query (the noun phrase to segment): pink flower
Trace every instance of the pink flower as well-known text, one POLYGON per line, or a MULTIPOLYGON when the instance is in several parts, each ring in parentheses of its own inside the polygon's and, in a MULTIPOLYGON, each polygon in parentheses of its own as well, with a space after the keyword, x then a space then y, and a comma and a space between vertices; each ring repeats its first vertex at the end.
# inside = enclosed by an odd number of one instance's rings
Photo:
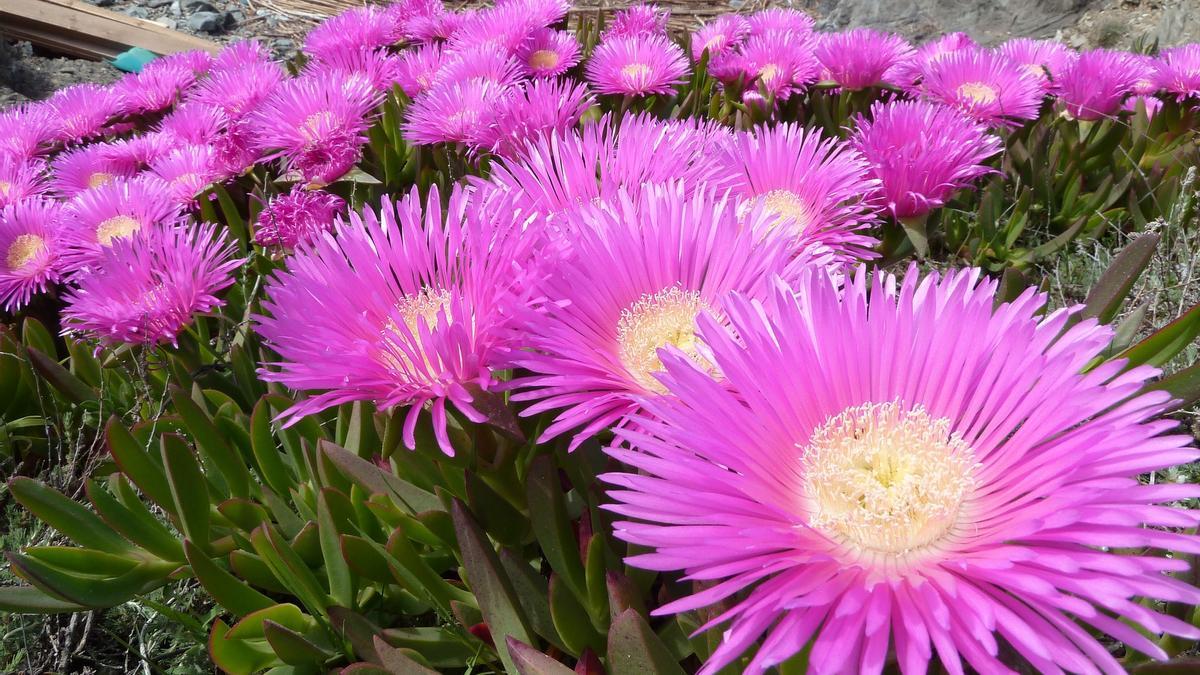
POLYGON ((500 52, 503 56, 512 56, 529 39, 534 30, 544 27, 539 22, 539 17, 529 14, 517 2, 506 5, 498 5, 480 10, 463 18, 460 24, 448 41, 448 51, 484 50, 488 49, 500 52))
POLYGON ((46 194, 50 188, 46 179, 44 165, 40 160, 24 161, 8 158, 0 153, 0 208, 34 197, 46 194))
POLYGON ((432 87, 445 59, 442 48, 439 43, 432 43, 403 51, 398 58, 396 75, 398 84, 407 96, 414 98, 432 87))
POLYGON ((598 123, 587 124, 579 131, 549 134, 530 144, 515 157, 493 164, 490 180, 482 183, 485 187, 513 195, 522 210, 550 216, 566 214, 597 202, 615 199, 623 192, 634 198, 642 190, 670 183, 681 185, 687 198, 704 186, 714 191, 729 189, 736 177, 713 156, 730 137, 726 127, 694 119, 663 121, 645 114, 625 117, 618 126, 611 125, 607 118, 598 123))
POLYGON ((385 202, 379 215, 369 210, 338 225, 336 236, 324 236, 289 257, 286 267, 266 284, 265 316, 256 317, 258 329, 280 359, 265 364, 260 376, 301 391, 322 390, 284 413, 290 421, 348 401, 370 400, 381 410, 407 406, 402 437, 409 448, 415 447, 415 427, 422 410, 431 410, 434 434, 446 455, 455 454, 447 432, 447 402, 473 422, 484 421, 479 398, 499 388, 492 370, 509 347, 506 336, 514 309, 528 302, 520 269, 526 264, 533 237, 521 230, 527 218, 498 193, 472 196, 467 190, 455 188, 444 211, 435 186, 424 208, 416 189, 399 202, 385 202))
POLYGON ((733 289, 754 295, 767 292, 772 276, 785 270, 790 257, 789 238, 769 232, 769 219, 756 209, 741 219, 732 201, 704 191, 687 198, 680 184, 649 187, 636 199, 623 192, 616 199, 569 214, 572 248, 540 288, 546 299, 544 306, 524 317, 520 341, 530 348, 513 354, 513 365, 531 372, 511 383, 522 390, 512 395, 513 400, 534 402, 521 412, 523 416, 562 410, 538 439, 541 443, 571 432, 570 451, 602 429, 618 424, 640 408, 640 399, 666 393, 658 378, 663 350, 679 350, 702 368, 707 362, 695 339, 696 316, 709 311, 719 312, 725 296, 733 289))
POLYGON ((319 190, 309 190, 295 186, 289 193, 273 198, 259 216, 255 224, 254 242, 260 246, 275 247, 292 250, 313 240, 332 229, 335 217, 345 208, 345 201, 338 196, 319 190))
POLYGON ((59 131, 59 140, 70 142, 80 141, 100 134, 108 123, 122 111, 123 97, 116 89, 92 84, 78 84, 59 90, 44 103, 56 119, 56 125, 59 131))
POLYGON ((1179 100, 1200 96, 1200 44, 1190 44, 1162 50, 1155 63, 1157 86, 1174 96, 1179 100))
POLYGON ((113 87, 123 100, 121 106, 121 112, 141 114, 165 110, 178 102, 183 93, 196 82, 197 74, 184 61, 176 60, 157 59, 147 64, 140 73, 126 75, 113 87))
POLYGON ((381 50, 371 51, 359 50, 336 52, 319 61, 310 62, 301 73, 301 77, 320 79, 331 79, 342 83, 344 88, 352 92, 365 88, 385 95, 399 79, 400 62, 399 58, 381 50))
POLYGON ((659 36, 666 37, 667 26, 670 16, 670 11, 660 9, 657 5, 649 4, 638 4, 616 11, 601 36, 601 41, 607 41, 614 38, 625 37, 642 37, 659 36))
POLYGON ((579 63, 581 57, 579 44, 571 33, 544 28, 534 32, 529 39, 518 48, 515 57, 528 77, 549 78, 562 75, 579 63))
POLYGON ((210 146, 187 145, 174 150, 151 164, 150 173, 165 183, 167 192, 164 196, 170 199, 176 204, 190 207, 196 204, 196 197, 214 183, 222 179, 221 167, 217 163, 215 149, 210 146))
POLYGON ((64 314, 65 332, 86 334, 110 345, 127 344, 155 345, 166 343, 176 345, 179 333, 191 323, 195 314, 214 310, 224 304, 216 295, 234 282, 233 272, 244 261, 234 258, 234 248, 210 223, 194 227, 176 226, 152 228, 140 236, 116 239, 103 251, 91 273, 78 279, 78 286, 66 292, 64 314))
POLYGON ((222 109, 216 106, 197 102, 190 102, 167 114, 153 131, 176 147, 187 145, 209 145, 215 140, 227 123, 227 118, 222 109))
POLYGON ((757 91, 761 89, 779 101, 785 101, 793 94, 799 92, 817 80, 821 71, 821 66, 814 55, 812 45, 807 43, 797 43, 790 33, 774 32, 761 36, 751 37, 740 47, 740 57, 744 80, 750 89, 757 91))
POLYGON ((741 209, 757 208, 768 218, 776 219, 772 226, 790 235, 793 250, 829 251, 840 261, 852 261, 875 257, 872 249, 878 241, 861 231, 873 224, 876 216, 868 198, 878 187, 878 181, 869 175, 869 164, 855 149, 837 139, 824 137, 818 130, 808 131, 794 124, 782 124, 772 128, 760 127, 751 132, 737 132, 717 159, 736 179, 732 193, 742 200, 741 209))
POLYGON ((15 311, 27 304, 32 296, 45 291, 47 287, 61 278, 59 267, 61 251, 59 232, 59 222, 62 207, 57 202, 40 197, 32 197, 0 208, 0 304, 9 312, 15 311))
POLYGON ((226 44, 212 61, 211 69, 212 73, 227 71, 234 71, 271 62, 271 56, 269 51, 262 42, 255 40, 241 40, 226 44))
POLYGON ((1051 40, 1036 40, 1025 38, 1019 38, 1002 43, 998 49, 999 53, 1037 78, 1052 92, 1057 88, 1056 82, 1077 58, 1079 54, 1062 43, 1051 40))
POLYGON ((22 162, 31 160, 43 154, 51 144, 62 136, 61 121, 56 111, 45 103, 18 105, 0 112, 0 128, 4 129, 4 133, 0 135, 0 157, 22 162))
POLYGON ((1103 49, 1095 49, 1081 53, 1056 82, 1058 97, 1068 113, 1077 119, 1096 120, 1111 117, 1119 111, 1124 100, 1143 76, 1143 66, 1129 53, 1103 49))
POLYGON ((946 34, 921 46, 904 62, 897 67, 894 73, 896 81, 907 87, 915 85, 920 79, 925 69, 933 62, 947 54, 966 49, 974 50, 980 47, 967 33, 955 32, 946 34))
POLYGON ((585 68, 587 80, 599 93, 608 94, 642 96, 654 94, 668 95, 672 93, 675 86, 683 82, 689 71, 688 61, 680 48, 665 37, 658 35, 643 35, 628 37, 615 37, 600 43, 595 49, 585 68))
POLYGON ((309 32, 304 42, 304 51, 317 60, 332 58, 347 51, 369 51, 390 46, 402 39, 401 30, 395 14, 379 7, 368 5, 347 10, 320 23, 309 32))
POLYGON ((789 33, 799 38, 807 38, 813 32, 814 22, 813 18, 802 11, 786 8, 775 7, 750 14, 748 18, 749 36, 760 36, 775 33, 789 33))
POLYGON ((815 54, 822 67, 821 79, 835 83, 846 89, 853 90, 863 89, 883 83, 896 85, 903 83, 898 69, 913 55, 913 48, 900 36, 864 28, 858 28, 843 32, 822 34, 816 43, 815 54))
POLYGON ((992 51, 965 49, 947 54, 927 65, 923 73, 920 89, 928 98, 959 109, 978 121, 993 125, 1017 126, 1021 120, 1031 120, 1037 117, 1046 92, 1044 82, 1023 68, 992 51))
POLYGON ((721 627, 724 635, 699 673, 711 675, 758 645, 742 672, 760 674, 802 651, 811 672, 880 673, 891 656, 905 674, 926 672, 935 653, 946 672, 1008 673, 1012 662, 998 656, 1001 639, 1037 672, 1122 672, 1122 667, 1097 636, 1106 634, 1130 648, 1163 660, 1167 656, 1149 635, 1165 632, 1195 639, 1200 630, 1143 602, 1141 598, 1196 604, 1200 591, 1172 576, 1187 569, 1189 554, 1200 550, 1195 513, 1170 504, 1200 496, 1192 484, 1143 485, 1137 477, 1198 459, 1189 436, 1164 434, 1177 423, 1157 419, 1172 398, 1165 392, 1141 393, 1156 370, 1113 362, 1080 372, 1107 349, 1113 332, 1089 318, 1068 327, 1078 308, 1041 314, 1047 298, 1032 289, 997 308, 997 281, 980 281, 978 269, 920 278, 914 266, 903 277, 861 271, 843 285, 814 270, 793 286, 778 284, 766 301, 743 293, 725 301, 725 320, 703 315, 696 333, 710 364, 699 365, 684 350, 664 352, 661 382, 672 396, 640 400, 646 411, 617 433, 626 446, 608 452, 631 469, 601 476, 609 485, 616 536, 647 552, 626 559, 633 566, 704 580, 692 594, 658 607, 655 615, 690 611, 722 603, 705 629, 721 627))
POLYGON ((569 79, 536 79, 525 83, 504 98, 493 125, 484 130, 477 140, 478 145, 492 153, 506 157, 517 157, 530 142, 547 134, 564 133, 576 126, 588 108, 594 104, 594 98, 588 90, 586 85, 569 79))
POLYGON ((287 76, 280 64, 268 61, 249 60, 245 61, 231 61, 228 67, 217 69, 200 81, 190 95, 190 102, 218 106, 230 120, 239 120, 252 111, 278 88, 287 76))
POLYGON ((418 97, 407 109, 408 117, 403 127, 405 140, 416 145, 429 145, 439 143, 462 143, 474 148, 484 143, 491 134, 498 112, 502 109, 511 93, 508 87, 500 87, 486 80, 478 79, 450 84, 440 84, 418 97))
POLYGON ((175 222, 180 216, 179 204, 161 198, 166 186, 153 176, 140 176, 132 179, 119 178, 100 186, 79 193, 65 207, 62 214, 63 268, 65 272, 88 272, 103 256, 103 252, 117 240, 138 235, 160 225, 175 222))
POLYGON ((851 141, 869 163, 872 175, 880 181, 874 192, 875 199, 896 219, 918 217, 944 205, 958 190, 965 188, 980 177, 995 171, 986 165, 989 158, 1000 152, 1002 145, 1000 138, 955 109, 925 101, 894 101, 873 103, 869 119, 859 115, 851 141))
POLYGON ((707 50, 710 56, 710 62, 733 52, 744 42, 750 30, 750 23, 742 16, 735 14, 723 14, 710 21, 692 34, 690 45, 693 60, 699 62, 703 54, 707 50))
POLYGON ((257 146, 263 150, 275 150, 286 159, 290 168, 299 172, 306 182, 328 184, 348 172, 361 157, 361 147, 366 141, 367 118, 381 99, 378 93, 365 86, 349 89, 336 80, 302 77, 282 83, 250 116, 257 146))
POLYGON ((55 157, 51 165, 51 171, 53 175, 52 188, 58 194, 65 197, 70 197, 89 189, 107 184, 119 178, 132 176, 137 171, 135 166, 114 160, 104 146, 88 145, 64 152, 55 157))
POLYGON ((483 81, 488 83, 494 88, 501 90, 517 83, 522 78, 522 68, 520 63, 507 52, 494 46, 485 45, 444 52, 441 67, 437 73, 434 82, 439 85, 450 85, 475 81, 483 81))

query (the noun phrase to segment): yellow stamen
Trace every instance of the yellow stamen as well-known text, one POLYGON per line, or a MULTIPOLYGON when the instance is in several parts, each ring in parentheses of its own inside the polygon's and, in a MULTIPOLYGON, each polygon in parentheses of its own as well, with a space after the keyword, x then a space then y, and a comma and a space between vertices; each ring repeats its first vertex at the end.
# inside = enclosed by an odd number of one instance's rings
POLYGON ((0 180, 0 196, 6 196, 9 194, 11 187, 11 183, 6 181, 0 180))
POLYGON ((621 69, 621 73, 628 79, 640 79, 648 77, 651 73, 651 69, 649 65, 638 63, 633 63, 625 66, 621 69))
POLYGON ((763 83, 768 84, 772 83, 774 79, 778 77, 780 73, 780 69, 778 65, 771 63, 762 66, 759 72, 759 78, 763 83))
POLYGON ((36 234, 26 233, 17 236, 9 246, 6 256, 6 263, 9 270, 18 270, 31 262, 42 252, 47 248, 45 240, 36 234))
MULTIPOLYGON (((404 371, 412 370, 413 363, 407 352, 411 350, 420 353, 424 353, 415 342, 410 342, 399 324, 404 325, 415 340, 419 342, 420 327, 423 323, 429 331, 435 330, 439 322, 439 313, 443 313, 447 322, 451 321, 450 310, 451 295, 449 291, 425 288, 416 294, 403 296, 396 304, 394 310, 386 321, 382 336, 384 347, 382 354, 384 361, 393 368, 404 371)), ((428 366, 427 355, 425 361, 428 366)))
POLYGON ((619 358, 633 379, 647 390, 658 393, 666 393, 666 389, 652 374, 665 370, 657 351, 670 344, 676 347, 695 363, 711 371, 710 366, 699 353, 695 327, 696 316, 709 308, 698 292, 672 287, 653 294, 646 294, 622 312, 617 327, 619 358))
POLYGON ((110 183, 115 178, 112 174, 104 172, 95 172, 89 176, 87 183, 89 188, 96 188, 110 183))
POLYGON ((813 219, 812 208, 794 192, 783 189, 775 189, 763 195, 761 199, 765 212, 776 217, 781 220, 789 221, 796 233, 802 233, 809 228, 813 219))
POLYGON ((810 525, 858 556, 885 562, 898 562, 937 547, 958 525, 963 504, 974 493, 976 462, 972 449, 959 435, 951 433, 949 419, 932 417, 922 408, 904 409, 898 402, 865 404, 842 411, 815 430, 803 452, 803 501, 810 525))
POLYGON ((110 247, 114 239, 126 238, 139 230, 141 226, 137 220, 127 215, 118 215, 102 221, 96 228, 96 237, 99 244, 110 247))
POLYGON ((559 55, 552 50, 542 49, 533 52, 529 57, 528 61, 530 66, 537 69, 550 69, 556 67, 560 60, 559 55))
POLYGON ((969 99, 976 104, 990 104, 997 100, 999 93, 996 88, 988 84, 981 82, 968 82, 959 86, 958 90, 958 94, 963 97, 969 99))

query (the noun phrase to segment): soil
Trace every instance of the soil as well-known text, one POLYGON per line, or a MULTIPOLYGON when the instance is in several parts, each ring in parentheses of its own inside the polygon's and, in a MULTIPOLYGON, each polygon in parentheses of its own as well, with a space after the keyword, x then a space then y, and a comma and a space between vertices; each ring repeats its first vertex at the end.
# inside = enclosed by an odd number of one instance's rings
MULTIPOLYGON (((728 0, 724 3, 701 0, 660 0, 660 5, 673 9, 673 24, 686 29, 699 24, 706 17, 726 11, 747 11, 773 5, 801 7, 818 17, 818 26, 829 30, 863 25, 895 31, 917 42, 948 31, 965 31, 986 45, 1021 36, 1057 38, 1077 48, 1104 47, 1125 48, 1157 41, 1162 46, 1200 41, 1200 0, 899 0, 728 0)), ((300 9, 289 9, 289 0, 88 0, 94 4, 221 43, 243 39, 266 41, 278 58, 293 55, 316 19, 303 4, 300 9)), ((14 45, 0 40, 0 109, 24 100, 44 98, 61 87, 80 82, 108 83, 122 74, 109 64, 68 58, 43 53, 25 44, 14 45)), ((611 7, 628 4, 628 0, 582 0, 580 6, 611 7)), ((359 2, 342 0, 347 8, 359 2)), ((453 8, 463 3, 447 2, 453 8)), ((465 4, 482 4, 471 0, 465 4)))

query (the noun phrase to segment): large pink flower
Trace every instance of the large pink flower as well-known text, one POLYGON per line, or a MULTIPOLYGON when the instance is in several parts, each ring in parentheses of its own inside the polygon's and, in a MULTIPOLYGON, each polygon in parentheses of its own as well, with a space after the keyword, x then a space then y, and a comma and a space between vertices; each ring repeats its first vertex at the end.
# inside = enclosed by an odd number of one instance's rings
POLYGON ((993 125, 1005 125, 1014 126, 1037 117, 1046 91, 1045 79, 1039 77, 994 51, 968 48, 949 53, 927 64, 923 72, 919 91, 929 98, 959 109, 978 121, 993 125))
POLYGON ((1060 101, 1071 116, 1083 120, 1097 120, 1111 117, 1118 113, 1126 97, 1131 94, 1139 81, 1151 77, 1152 73, 1130 53, 1104 49, 1094 49, 1080 54, 1067 68, 1060 78, 1056 80, 1056 91, 1060 101))
POLYGON ((689 72, 688 61, 681 48, 662 35, 651 34, 609 38, 595 48, 585 68, 587 79, 596 91, 603 94, 642 96, 654 94, 670 94, 689 72))
POLYGON ((1200 96, 1200 44, 1189 44, 1162 50, 1154 63, 1156 71, 1156 85, 1180 100, 1200 96))
POLYGON ((465 189, 454 190, 444 211, 436 187, 424 207, 416 189, 398 202, 385 202, 378 215, 368 210, 339 225, 336 232, 298 250, 267 284, 266 316, 257 317, 258 329, 279 356, 260 372, 264 378, 300 390, 320 390, 285 413, 292 420, 347 401, 368 400, 383 410, 408 406, 403 437, 409 448, 415 447, 415 425, 422 410, 431 410, 435 435, 446 454, 455 454, 447 433, 447 402, 473 422, 485 419, 476 407, 478 396, 499 386, 491 370, 509 346, 505 336, 514 308, 527 301, 523 273, 536 231, 522 231, 528 218, 499 193, 475 196, 465 189))
POLYGON ((875 257, 871 249, 878 242, 861 231, 874 223, 875 212, 868 199, 878 186, 878 181, 870 175, 868 162, 854 149, 838 139, 825 137, 817 130, 809 131, 793 124, 782 124, 773 128, 761 127, 751 132, 738 132, 718 156, 717 161, 736 178, 734 191, 747 205, 760 205, 764 213, 778 218, 775 226, 793 235, 795 250, 820 249, 832 252, 840 259, 851 260, 875 257))
POLYGON ((61 260, 62 246, 60 232, 61 204, 38 196, 3 207, 0 211, 0 306, 11 312, 27 304, 32 296, 45 291, 48 286, 61 278, 61 260))
POLYGON ((846 89, 857 90, 883 83, 897 85, 902 84, 900 69, 914 52, 912 46, 900 36, 864 28, 857 28, 848 31, 824 34, 817 40, 815 54, 822 67, 821 79, 835 83, 846 89))
POLYGON ((1197 527, 1197 514, 1167 504, 1200 496, 1197 485, 1143 485, 1137 476, 1200 458, 1186 435, 1164 435, 1176 423, 1154 419, 1170 402, 1166 392, 1140 393, 1155 369, 1113 363, 1080 372, 1107 348, 1112 332, 1090 319, 1070 325, 1076 309, 1040 314, 1047 298, 1031 290, 996 308, 996 284, 969 270, 921 279, 913 267, 902 279, 861 271, 843 287, 815 272, 792 287, 780 283, 765 303, 742 295, 726 301, 727 323, 702 316, 699 331, 713 365, 699 368, 687 352, 666 354, 663 385, 673 396, 642 400, 646 412, 618 433, 631 447, 610 453, 638 471, 608 475, 614 511, 631 520, 614 524, 618 536, 650 551, 627 559, 635 567, 684 573, 705 586, 654 611, 663 615, 724 603, 707 627, 725 626, 724 638, 700 672, 715 673, 761 639, 757 651, 741 671, 758 674, 806 649, 809 672, 880 673, 891 653, 905 673, 924 673, 935 654, 947 672, 1010 673, 998 655, 1001 638, 1038 672, 1124 672, 1096 632, 1161 659, 1167 655, 1139 630, 1200 638, 1200 630, 1137 601, 1141 597, 1196 604, 1200 591, 1168 575, 1188 569, 1188 559, 1151 552, 1120 554, 1120 548, 1200 553, 1200 538, 1178 530, 1197 527))
POLYGON ((210 223, 199 227, 177 226, 154 227, 139 236, 116 239, 102 251, 91 273, 81 278, 65 297, 66 305, 63 314, 67 332, 82 333, 112 345, 126 343, 150 345, 167 343, 176 344, 180 332, 191 322, 196 313, 207 312, 224 304, 215 294, 234 283, 233 271, 243 262, 234 258, 234 248, 210 223))
POLYGON ((931 102, 894 100, 887 102, 877 102, 872 106, 870 118, 859 117, 851 140, 869 163, 872 175, 879 180, 874 195, 879 203, 897 219, 917 217, 943 205, 955 192, 968 186, 978 178, 994 171, 984 163, 1001 151, 1001 139, 955 109, 931 102))
POLYGON ((758 208, 740 218, 733 200, 706 191, 687 197, 680 183, 644 189, 637 199, 623 193, 615 200, 575 212, 570 217, 571 249, 544 285, 545 306, 524 319, 521 338, 531 349, 516 354, 512 364, 533 373, 512 383, 523 390, 512 399, 535 402, 521 412, 526 416, 554 409, 562 411, 544 431, 541 442, 573 432, 572 450, 592 435, 621 421, 639 408, 638 398, 666 392, 657 378, 661 347, 677 347, 700 365, 706 361, 696 346, 694 328, 698 313, 718 310, 727 292, 736 290, 753 295, 765 293, 772 275, 784 272, 791 258, 790 239, 768 229, 771 219, 758 208))

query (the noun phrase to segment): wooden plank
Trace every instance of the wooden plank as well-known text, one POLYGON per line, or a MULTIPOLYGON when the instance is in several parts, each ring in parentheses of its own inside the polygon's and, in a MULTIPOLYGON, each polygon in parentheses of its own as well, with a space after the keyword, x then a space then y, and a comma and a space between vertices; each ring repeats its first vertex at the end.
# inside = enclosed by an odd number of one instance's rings
POLYGON ((153 22, 96 7, 80 0, 0 0, 0 32, 16 39, 28 40, 34 44, 73 55, 97 59, 110 59, 131 47, 140 47, 159 54, 168 54, 196 49, 216 53, 221 47, 216 43, 166 28, 153 22))

